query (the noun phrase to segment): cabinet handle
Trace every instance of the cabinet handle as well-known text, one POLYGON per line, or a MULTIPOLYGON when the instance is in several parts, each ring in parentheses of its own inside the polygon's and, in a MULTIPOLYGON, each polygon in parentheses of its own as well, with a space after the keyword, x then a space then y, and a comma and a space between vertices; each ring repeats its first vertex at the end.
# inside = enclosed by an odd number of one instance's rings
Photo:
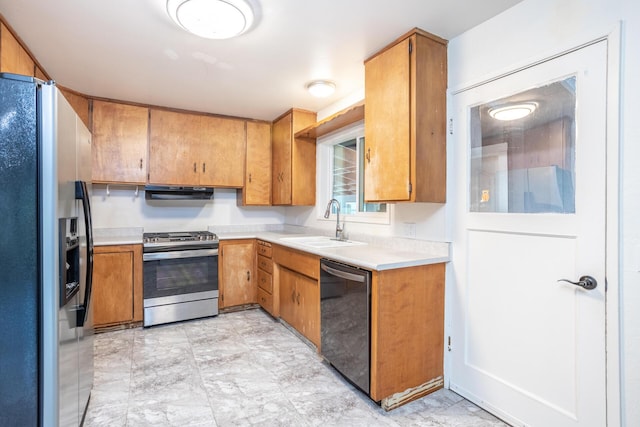
POLYGON ((247 281, 250 281, 250 271, 247 271, 247 281))
POLYGON ((248 178, 249 183, 253 182, 252 181, 252 176, 250 172, 248 178))
POLYGON ((198 163, 194 162, 193 171, 194 173, 197 172, 197 164, 198 163))
POLYGON ((371 152, 370 148, 368 148, 365 156, 367 160, 367 163, 370 163, 370 150, 371 152))
POLYGON ((298 291, 297 296, 297 303, 299 306, 300 302, 300 294, 298 291))
POLYGON ((143 160, 141 157, 139 163, 139 167, 142 171, 143 167, 143 160))
POLYGON ((202 172, 205 173, 206 171, 206 163, 203 163, 203 165, 202 172))

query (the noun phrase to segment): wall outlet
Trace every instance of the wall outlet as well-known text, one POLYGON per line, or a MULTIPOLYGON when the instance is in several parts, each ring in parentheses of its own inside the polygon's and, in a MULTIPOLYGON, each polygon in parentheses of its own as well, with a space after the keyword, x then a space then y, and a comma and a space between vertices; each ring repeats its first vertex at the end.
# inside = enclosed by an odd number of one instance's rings
POLYGON ((416 223, 408 222, 404 222, 404 232, 405 236, 410 237, 416 237, 416 223))

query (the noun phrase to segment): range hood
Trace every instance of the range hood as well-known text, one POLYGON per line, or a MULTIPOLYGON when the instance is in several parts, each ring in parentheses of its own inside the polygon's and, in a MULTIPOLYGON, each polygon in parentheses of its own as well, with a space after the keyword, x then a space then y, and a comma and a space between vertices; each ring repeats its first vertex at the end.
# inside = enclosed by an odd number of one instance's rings
POLYGON ((145 199, 150 200, 207 200, 213 198, 213 188, 209 187, 195 187, 173 186, 165 186, 145 185, 145 199))

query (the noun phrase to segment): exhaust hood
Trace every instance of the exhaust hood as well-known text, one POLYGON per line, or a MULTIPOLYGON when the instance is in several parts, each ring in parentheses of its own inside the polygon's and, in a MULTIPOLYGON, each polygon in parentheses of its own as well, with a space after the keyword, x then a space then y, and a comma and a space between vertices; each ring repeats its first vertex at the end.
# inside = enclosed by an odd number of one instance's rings
POLYGON ((145 199, 150 200, 207 200, 213 198, 213 188, 209 187, 195 187, 173 186, 163 186, 145 185, 145 199))

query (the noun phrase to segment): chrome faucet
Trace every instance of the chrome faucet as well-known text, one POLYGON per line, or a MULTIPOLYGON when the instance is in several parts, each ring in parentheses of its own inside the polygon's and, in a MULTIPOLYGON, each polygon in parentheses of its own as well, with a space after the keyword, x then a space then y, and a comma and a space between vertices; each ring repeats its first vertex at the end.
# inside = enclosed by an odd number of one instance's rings
POLYGON ((334 203, 336 204, 337 211, 336 232, 335 236, 335 240, 344 240, 343 236, 344 222, 342 228, 340 225, 340 204, 337 199, 333 198, 328 203, 326 210, 324 214, 324 218, 327 219, 329 218, 331 212, 331 208, 334 203))

